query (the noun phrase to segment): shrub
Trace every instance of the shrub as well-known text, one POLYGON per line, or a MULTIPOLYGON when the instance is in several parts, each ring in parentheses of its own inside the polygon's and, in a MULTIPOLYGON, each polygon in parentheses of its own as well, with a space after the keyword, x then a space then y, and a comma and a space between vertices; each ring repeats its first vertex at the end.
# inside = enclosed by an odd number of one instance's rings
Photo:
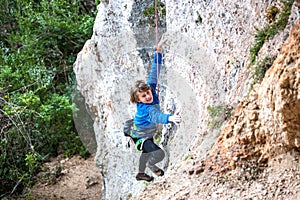
POLYGON ((217 129, 221 127, 223 123, 227 120, 232 116, 232 112, 233 108, 231 106, 223 104, 215 106, 208 106, 207 109, 211 118, 211 120, 208 124, 208 127, 212 129, 217 129))
POLYGON ((257 61, 253 67, 253 71, 251 75, 251 78, 252 80, 250 89, 252 90, 254 85, 261 82, 263 79, 267 70, 271 67, 275 59, 275 57, 265 57, 264 59, 257 61))
POLYGON ((258 53, 261 48, 265 42, 267 40, 271 37, 275 35, 281 30, 282 30, 286 27, 291 10, 294 0, 283 0, 282 3, 283 3, 283 7, 280 12, 276 9, 271 7, 269 10, 268 8, 266 13, 270 15, 266 20, 272 23, 270 24, 269 24, 265 27, 261 29, 257 29, 257 34, 256 32, 255 39, 256 43, 250 49, 250 55, 251 67, 255 64, 258 53), (277 20, 275 20, 275 16, 274 15, 279 15, 277 20))
MULTIPOLYGON (((143 14, 147 19, 148 23, 152 26, 155 26, 156 22, 155 9, 154 4, 143 10, 143 14)), ((165 19, 166 14, 166 10, 165 6, 162 2, 158 1, 157 2, 157 11, 159 19, 158 23, 161 24, 162 24, 165 19)))
POLYGON ((1 168, 0 173, 1 178, 0 187, 1 198, 12 194, 21 192, 24 187, 30 185, 33 177, 39 170, 40 165, 50 157, 63 153, 67 156, 75 154, 88 155, 77 134, 73 123, 72 110, 75 108, 71 100, 71 94, 74 84, 73 64, 77 54, 81 49, 85 41, 92 35, 93 20, 93 14, 83 7, 85 1, 61 1, 55 0, 51 1, 41 0, 37 1, 33 0, 27 1, 14 0, 12 1, 4 0, 1 5, 1 24, 0 35, 1 39, 0 48, 0 122, 3 127, 0 131, 0 164, 1 168))

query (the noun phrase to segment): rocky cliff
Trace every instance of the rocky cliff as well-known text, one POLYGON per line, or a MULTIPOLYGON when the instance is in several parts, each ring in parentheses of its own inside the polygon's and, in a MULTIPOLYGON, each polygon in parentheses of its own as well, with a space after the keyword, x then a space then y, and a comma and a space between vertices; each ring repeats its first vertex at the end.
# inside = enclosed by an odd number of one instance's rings
MULTIPOLYGON (((168 156, 161 164, 166 171, 166 176, 158 179, 145 189, 145 184, 134 180, 137 169, 138 154, 133 147, 127 148, 127 138, 123 137, 122 128, 123 122, 134 115, 134 106, 129 103, 129 90, 135 79, 146 79, 155 44, 155 29, 149 17, 141 17, 143 12, 153 5, 153 1, 133 1, 117 0, 115 1, 102 1, 99 6, 92 36, 78 55, 74 68, 78 88, 85 99, 86 105, 93 118, 97 144, 97 153, 95 161, 103 178, 103 197, 107 199, 124 199, 134 195, 139 199, 197 199, 220 198, 220 194, 230 189, 237 194, 226 198, 253 198, 257 192, 237 192, 238 183, 257 188, 262 188, 259 181, 262 176, 273 163, 285 160, 285 154, 291 161, 292 170, 289 174, 299 175, 299 168, 297 162, 300 140, 299 51, 299 2, 267 1, 163 1, 162 9, 166 9, 166 15, 161 14, 159 33, 166 32, 169 40, 163 50, 164 64, 160 77, 161 98, 162 106, 165 112, 172 112, 179 108, 184 120, 179 127, 166 126, 162 128, 161 144, 168 156), (268 65, 269 69, 262 80, 257 80, 257 69, 266 58, 272 58, 268 65), (282 28, 261 41, 259 35, 279 27, 278 21, 285 17, 282 13, 286 14, 287 24, 282 28), (244 177, 253 178, 254 182, 230 182, 228 177, 244 177), (221 189, 216 194, 215 188, 221 189), (214 186, 207 189, 208 184, 214 186)), ((292 198, 300 188, 299 183, 288 187, 293 189, 292 198)), ((265 184, 278 184, 279 178, 265 184)), ((274 199, 275 194, 263 197, 274 199)), ((283 194, 278 191, 277 197, 283 194)))
POLYGON ((300 21, 298 20, 273 64, 261 84, 256 86, 254 90, 237 105, 233 116, 222 130, 214 146, 205 158, 198 158, 199 148, 186 160, 182 164, 179 168, 170 172, 166 177, 147 187, 143 193, 132 199, 249 199, 288 199, 295 200, 300 198, 300 158, 299 143, 300 131, 299 108, 300 44, 300 21))

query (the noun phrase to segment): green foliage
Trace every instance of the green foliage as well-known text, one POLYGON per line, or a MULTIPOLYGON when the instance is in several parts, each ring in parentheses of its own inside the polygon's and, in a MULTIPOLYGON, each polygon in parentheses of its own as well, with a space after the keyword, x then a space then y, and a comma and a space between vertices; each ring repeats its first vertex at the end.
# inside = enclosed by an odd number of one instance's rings
POLYGON ((267 19, 267 21, 273 22, 272 23, 261 29, 257 29, 257 34, 256 32, 255 39, 256 43, 250 49, 250 53, 251 67, 255 64, 258 53, 261 48, 265 42, 266 41, 271 37, 275 35, 281 30, 282 30, 286 27, 291 10, 294 0, 284 0, 283 2, 282 0, 283 6, 283 7, 279 14, 278 14, 278 10, 274 9, 274 8, 269 11, 270 13, 272 10, 271 16, 268 17, 275 17, 274 15, 279 15, 278 19, 276 20, 267 19))
POLYGON ((162 137, 162 133, 157 133, 159 134, 156 134, 154 138, 156 144, 157 142, 159 144, 161 141, 162 137))
POLYGON ((194 159, 195 155, 190 153, 188 154, 186 154, 183 159, 183 161, 189 160, 190 159, 194 159))
POLYGON ((0 15, 1 15, 0 44, 0 121, 1 125, 0 146, 0 174, 1 178, 0 187, 1 198, 11 194, 21 192, 23 188, 31 183, 33 177, 40 169, 41 164, 50 156, 55 156, 63 152, 67 157, 76 154, 84 156, 89 154, 82 144, 76 132, 73 121, 72 112, 75 108, 71 101, 71 94, 74 83, 73 65, 77 54, 81 49, 84 43, 92 34, 92 29, 94 21, 93 17, 94 13, 90 13, 82 7, 85 1, 63 1, 55 0, 51 1, 41 0, 37 1, 31 0, 27 1, 15 0, 11 1, 2 0, 0 15))
POLYGON ((275 21, 276 17, 279 13, 280 12, 278 7, 276 6, 270 6, 270 7, 266 9, 266 12, 265 17, 268 23, 273 23, 275 21))
POLYGON ((100 0, 95 0, 95 5, 98 5, 102 2, 100 0))
POLYGON ((251 85, 251 89, 253 89, 253 87, 256 83, 260 83, 263 79, 267 70, 271 67, 275 59, 275 57, 265 57, 263 60, 257 61, 253 67, 253 71, 251 77, 252 80, 251 85))
POLYGON ((32 148, 32 152, 30 152, 26 153, 25 158, 25 162, 26 162, 25 164, 28 168, 30 173, 31 171, 32 175, 39 167, 38 160, 38 154, 34 152, 34 148, 32 145, 31 150, 32 148))
MULTIPOLYGON (((150 6, 143 11, 143 15, 146 17, 148 22, 151 26, 155 26, 156 22, 155 10, 154 3, 152 3, 154 4, 150 6)), ((159 21, 163 21, 164 17, 165 19, 166 14, 166 10, 165 6, 162 2, 158 1, 157 2, 157 10, 159 21)))
POLYGON ((132 193, 128 193, 126 197, 126 200, 132 198, 133 196, 133 194, 132 193))
MULTIPOLYGON (((163 15, 161 16, 166 16, 166 12, 165 5, 161 2, 157 1, 157 6, 158 14, 163 15)), ((153 17, 155 14, 155 8, 153 4, 152 6, 150 6, 143 11, 144 16, 147 17, 152 15, 153 17)))
POLYGON ((202 24, 203 19, 202 18, 198 13, 198 16, 196 22, 198 24, 202 24))
POLYGON ((214 106, 216 107, 210 106, 207 107, 209 114, 211 118, 214 118, 218 116, 222 115, 222 114, 224 111, 226 106, 224 105, 220 105, 218 106, 214 106))
POLYGON ((232 116, 232 112, 233 108, 230 106, 223 104, 216 106, 208 106, 207 109, 211 118, 211 120, 207 126, 213 129, 217 129, 221 127, 224 121, 228 119, 232 116))
POLYGON ((221 118, 224 112, 225 108, 225 106, 224 105, 220 105, 215 107, 209 106, 208 105, 207 109, 212 120, 210 121, 208 125, 209 127, 214 129, 215 128, 220 128, 223 122, 223 119, 221 118))

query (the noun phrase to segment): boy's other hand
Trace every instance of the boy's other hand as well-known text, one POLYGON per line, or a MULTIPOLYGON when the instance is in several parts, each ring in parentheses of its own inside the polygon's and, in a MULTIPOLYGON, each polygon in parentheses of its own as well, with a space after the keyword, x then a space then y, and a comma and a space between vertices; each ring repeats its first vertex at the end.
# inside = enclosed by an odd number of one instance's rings
POLYGON ((179 124, 181 121, 181 117, 178 111, 177 113, 174 114, 176 115, 172 115, 168 117, 170 118, 168 120, 171 122, 175 123, 175 125, 179 125, 179 124))

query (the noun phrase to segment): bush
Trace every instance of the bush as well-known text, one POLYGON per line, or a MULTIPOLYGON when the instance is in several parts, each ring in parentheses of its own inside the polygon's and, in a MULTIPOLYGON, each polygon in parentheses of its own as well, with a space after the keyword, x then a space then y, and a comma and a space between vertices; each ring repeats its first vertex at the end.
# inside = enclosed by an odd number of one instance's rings
POLYGON ((272 65, 275 59, 275 57, 266 57, 261 60, 256 61, 255 66, 254 64, 253 69, 250 79, 251 77, 251 82, 250 89, 252 90, 254 85, 261 82, 265 76, 266 72, 272 65))
MULTIPOLYGON (((144 16, 147 20, 149 25, 154 26, 155 26, 156 22, 155 4, 153 2, 153 5, 151 5, 143 10, 143 14, 144 16)), ((159 25, 161 25, 165 20, 166 14, 166 10, 165 6, 162 2, 158 1, 156 3, 157 8, 158 20, 159 25)))
POLYGON ((16 0, 10 1, 4 0, 1 4, 0 55, 0 121, 1 125, 0 148, 0 174, 1 178, 0 187, 1 198, 22 191, 24 187, 30 185, 33 177, 39 170, 40 165, 48 158, 63 153, 67 156, 75 154, 88 155, 77 134, 73 123, 72 110, 75 108, 71 100, 71 94, 74 84, 73 64, 77 54, 81 49, 84 43, 92 34, 92 29, 94 21, 94 13, 88 11, 84 5, 84 1, 57 1, 36 0, 24 1, 16 0))
POLYGON ((289 16, 290 16, 292 7, 294 0, 282 0, 283 7, 280 12, 272 7, 268 9, 267 10, 268 18, 267 16, 266 20, 271 23, 261 29, 257 29, 257 34, 256 32, 255 39, 256 43, 250 49, 250 56, 251 64, 249 65, 253 66, 255 64, 257 55, 265 42, 266 41, 273 36, 275 36, 279 31, 284 30, 287 24, 289 16), (270 18, 270 11, 272 16, 275 15, 279 15, 277 19, 275 21, 275 16, 272 18, 270 18))
POLYGON ((217 129, 221 128, 222 124, 227 120, 230 119, 233 114, 233 107, 229 105, 221 104, 220 105, 212 106, 208 106, 207 108, 209 115, 211 119, 208 124, 208 127, 212 129, 217 129))

